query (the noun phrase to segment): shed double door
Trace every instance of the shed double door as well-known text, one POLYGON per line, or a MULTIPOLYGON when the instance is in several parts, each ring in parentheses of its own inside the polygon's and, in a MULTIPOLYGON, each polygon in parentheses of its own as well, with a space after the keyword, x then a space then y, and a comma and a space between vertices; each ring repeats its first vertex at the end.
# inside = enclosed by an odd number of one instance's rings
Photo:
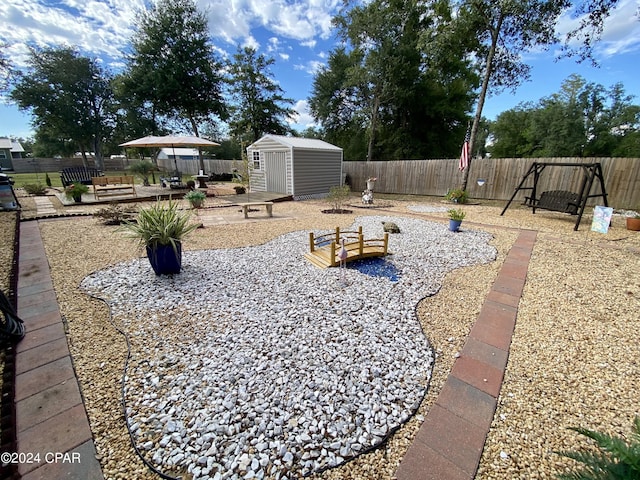
POLYGON ((266 189, 270 192, 287 193, 287 180, 286 157, 286 151, 271 151, 269 152, 264 152, 265 172, 266 189))

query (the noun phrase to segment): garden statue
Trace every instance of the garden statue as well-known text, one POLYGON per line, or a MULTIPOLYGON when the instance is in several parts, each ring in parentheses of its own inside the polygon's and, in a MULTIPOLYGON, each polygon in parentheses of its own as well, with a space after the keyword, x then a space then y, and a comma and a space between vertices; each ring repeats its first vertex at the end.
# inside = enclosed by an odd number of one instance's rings
POLYGON ((396 223, 392 222, 382 222, 383 227, 383 231, 386 232, 394 234, 396 233, 400 233, 400 229, 396 223))

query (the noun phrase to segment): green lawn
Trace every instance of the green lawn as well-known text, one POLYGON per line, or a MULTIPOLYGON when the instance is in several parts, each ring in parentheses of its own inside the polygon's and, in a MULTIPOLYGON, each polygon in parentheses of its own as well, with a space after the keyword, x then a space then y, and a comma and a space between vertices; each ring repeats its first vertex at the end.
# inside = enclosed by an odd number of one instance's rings
MULTIPOLYGON (((22 187, 26 184, 40 184, 46 187, 46 176, 48 175, 50 179, 52 187, 57 187, 61 188, 62 184, 60 178, 60 173, 56 171, 54 172, 30 173, 12 173, 8 175, 15 181, 14 187, 22 187)), ((104 173, 107 176, 111 176, 130 175, 130 173, 125 171, 109 171, 104 173)), ((141 184, 142 182, 139 178, 135 177, 136 184, 141 184)))

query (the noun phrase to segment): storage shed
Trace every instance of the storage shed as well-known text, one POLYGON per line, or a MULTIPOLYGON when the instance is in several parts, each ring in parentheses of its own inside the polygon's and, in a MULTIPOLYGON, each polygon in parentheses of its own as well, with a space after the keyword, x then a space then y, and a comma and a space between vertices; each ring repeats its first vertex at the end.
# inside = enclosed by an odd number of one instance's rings
POLYGON ((268 134, 247 147, 247 153, 250 164, 251 174, 250 180, 251 190, 255 191, 284 193, 292 196, 297 200, 309 198, 321 198, 327 195, 331 187, 342 185, 342 166, 343 152, 341 148, 317 139, 282 136, 268 134))

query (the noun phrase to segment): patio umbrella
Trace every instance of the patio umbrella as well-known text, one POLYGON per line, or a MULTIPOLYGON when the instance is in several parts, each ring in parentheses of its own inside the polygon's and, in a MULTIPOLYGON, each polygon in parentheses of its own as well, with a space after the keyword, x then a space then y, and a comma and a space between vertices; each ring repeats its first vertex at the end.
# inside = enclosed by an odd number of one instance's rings
POLYGON ((120 146, 127 147, 158 147, 171 147, 174 151, 174 161, 177 171, 177 159, 175 153, 175 147, 196 147, 219 146, 220 144, 205 139, 200 137, 192 136, 148 136, 120 144, 120 146))

